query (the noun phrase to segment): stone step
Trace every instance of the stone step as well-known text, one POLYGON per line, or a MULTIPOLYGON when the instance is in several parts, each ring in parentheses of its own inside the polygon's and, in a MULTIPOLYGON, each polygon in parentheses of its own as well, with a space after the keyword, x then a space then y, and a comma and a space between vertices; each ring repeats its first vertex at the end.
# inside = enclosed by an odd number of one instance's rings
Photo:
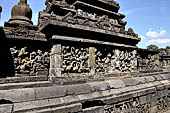
POLYGON ((35 82, 26 82, 14 83, 0 84, 0 90, 4 90, 15 89, 27 88, 38 87, 48 87, 53 85, 53 83, 49 81, 37 81, 35 82))
POLYGON ((170 72, 170 71, 164 71, 162 72, 154 72, 142 73, 139 74, 140 77, 146 76, 150 76, 162 74, 169 74, 170 72))
POLYGON ((48 77, 46 76, 24 76, 22 77, 12 77, 4 78, 0 78, 0 84, 14 83, 30 82, 43 81, 48 81, 48 77))
POLYGON ((159 72, 163 72, 163 70, 161 69, 153 69, 151 70, 142 70, 139 72, 144 73, 150 73, 159 72))

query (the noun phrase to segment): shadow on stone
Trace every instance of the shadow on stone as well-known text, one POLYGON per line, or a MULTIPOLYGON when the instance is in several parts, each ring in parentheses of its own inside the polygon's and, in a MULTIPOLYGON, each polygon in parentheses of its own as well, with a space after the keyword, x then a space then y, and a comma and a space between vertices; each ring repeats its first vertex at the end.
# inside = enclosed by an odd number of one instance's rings
POLYGON ((11 55, 10 49, 7 42, 5 33, 2 27, 0 27, 0 52, 1 50, 0 59, 0 78, 10 77, 15 75, 14 62, 14 61, 11 55))
POLYGON ((104 103, 101 101, 95 100, 97 101, 86 101, 83 103, 82 104, 82 108, 84 109, 93 107, 98 106, 104 106, 104 103))
POLYGON ((14 103, 8 100, 3 99, 1 100, 0 101, 0 105, 3 104, 12 104, 14 103))

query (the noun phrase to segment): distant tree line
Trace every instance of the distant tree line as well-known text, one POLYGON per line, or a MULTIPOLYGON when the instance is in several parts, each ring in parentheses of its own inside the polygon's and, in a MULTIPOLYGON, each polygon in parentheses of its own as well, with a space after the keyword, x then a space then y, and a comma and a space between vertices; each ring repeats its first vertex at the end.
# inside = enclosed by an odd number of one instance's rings
MULTIPOLYGON (((146 47, 148 48, 146 49, 153 50, 158 50, 160 48, 156 45, 150 45, 146 47)), ((166 46, 165 50, 166 49, 168 49, 170 52, 170 46, 166 46)))

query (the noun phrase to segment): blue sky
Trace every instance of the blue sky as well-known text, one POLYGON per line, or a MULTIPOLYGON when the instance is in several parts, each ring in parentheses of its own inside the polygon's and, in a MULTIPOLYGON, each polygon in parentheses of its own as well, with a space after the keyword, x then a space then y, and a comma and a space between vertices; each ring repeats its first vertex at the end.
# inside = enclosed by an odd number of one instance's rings
MULTIPOLYGON (((120 4, 120 8, 121 7, 119 12, 125 14, 126 16, 124 20, 127 21, 126 29, 130 28, 129 27, 133 28, 136 33, 142 38, 142 40, 138 45, 138 47, 143 48, 147 48, 145 47, 151 44, 154 44, 159 46, 159 48, 163 48, 170 45, 170 0, 114 0, 116 1, 120 4)), ((18 3, 19 0, 0 0, 0 4, 3 8, 3 12, 1 16, 0 25, 3 26, 4 22, 4 21, 8 21, 10 18, 11 10, 14 5, 18 3)), ((33 16, 32 20, 36 26, 38 19, 38 12, 43 10, 45 7, 45 0, 28 0, 28 2, 33 11, 33 16)))

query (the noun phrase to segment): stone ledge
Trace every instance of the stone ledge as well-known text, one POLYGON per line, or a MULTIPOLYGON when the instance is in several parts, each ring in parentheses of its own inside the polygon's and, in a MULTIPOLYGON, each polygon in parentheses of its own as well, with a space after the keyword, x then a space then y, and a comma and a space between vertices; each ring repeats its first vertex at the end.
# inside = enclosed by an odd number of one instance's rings
MULTIPOLYGON (((65 111, 73 110, 73 111, 77 112, 81 112, 83 111, 82 107, 81 107, 84 102, 89 101, 100 101, 106 104, 107 105, 124 102, 135 98, 139 98, 140 103, 145 104, 143 103, 147 103, 150 99, 151 102, 151 99, 156 100, 163 98, 169 95, 170 80, 168 80, 158 79, 161 77, 165 79, 165 78, 169 78, 167 74, 163 75, 157 75, 157 77, 150 76, 146 77, 137 77, 131 78, 126 79, 120 80, 113 80, 102 82, 96 82, 83 84, 69 85, 62 85, 46 87, 29 88, 17 89, 4 90, 0 90, 0 100, 4 99, 9 101, 13 103, 14 107, 14 113, 17 112, 31 112, 31 110, 35 111, 36 113, 51 112, 65 113, 65 111), (151 96, 155 94, 154 98, 151 96), (67 109, 65 109, 65 106, 67 106, 67 109)), ((152 105, 154 107, 156 103, 153 100, 152 105)), ((0 106, 5 106, 5 103, 0 106)), ((10 105, 7 107, 10 107, 11 103, 10 105)), ((91 109, 93 108, 88 108, 91 109)))

